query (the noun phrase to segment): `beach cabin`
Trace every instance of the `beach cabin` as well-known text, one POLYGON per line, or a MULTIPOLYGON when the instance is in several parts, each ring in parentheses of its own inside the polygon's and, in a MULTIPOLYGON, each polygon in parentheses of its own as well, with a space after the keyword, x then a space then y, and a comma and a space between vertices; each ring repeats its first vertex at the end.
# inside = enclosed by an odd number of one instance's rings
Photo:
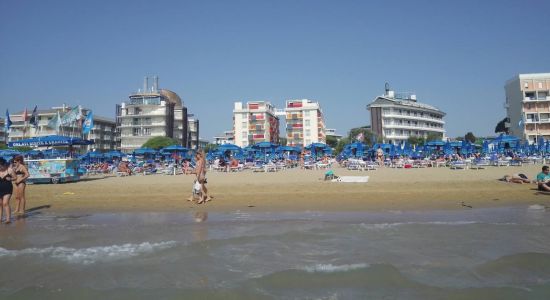
POLYGON ((59 183, 72 182, 80 180, 80 176, 78 171, 80 167, 80 160, 69 158, 57 158, 55 159, 49 159, 27 160, 26 162, 30 176, 27 180, 30 183, 51 183, 55 184, 59 183))

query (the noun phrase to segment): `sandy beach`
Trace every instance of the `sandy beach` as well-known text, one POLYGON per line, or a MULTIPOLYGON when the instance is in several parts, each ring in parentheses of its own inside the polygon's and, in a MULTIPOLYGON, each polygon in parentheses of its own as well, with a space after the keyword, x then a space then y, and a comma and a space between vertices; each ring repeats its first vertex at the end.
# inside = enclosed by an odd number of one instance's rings
POLYGON ((155 212, 203 210, 220 212, 240 210, 267 211, 354 211, 469 209, 461 205, 462 201, 475 208, 536 204, 550 205, 550 196, 538 193, 534 184, 514 184, 498 181, 504 174, 524 173, 533 179, 540 170, 541 165, 529 165, 521 167, 488 167, 482 170, 451 170, 447 168, 397 169, 384 168, 374 171, 351 171, 338 167, 332 168, 337 175, 371 176, 368 183, 335 183, 322 181, 324 170, 315 171, 295 169, 266 173, 254 173, 250 171, 235 173, 208 172, 207 176, 209 182, 208 187, 215 200, 201 206, 185 200, 189 195, 194 177, 190 175, 169 176, 165 175, 141 175, 126 177, 90 177, 77 183, 57 184, 37 184, 28 186, 28 208, 51 204, 50 211, 119 212, 150 211, 155 212))

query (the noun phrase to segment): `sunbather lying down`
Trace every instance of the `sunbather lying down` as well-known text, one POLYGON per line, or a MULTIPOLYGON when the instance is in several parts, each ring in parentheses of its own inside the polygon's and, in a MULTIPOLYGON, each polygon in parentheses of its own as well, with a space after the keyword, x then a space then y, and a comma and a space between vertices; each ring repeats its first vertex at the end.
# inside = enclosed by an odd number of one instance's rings
POLYGON ((526 183, 531 183, 531 182, 525 174, 519 173, 520 174, 506 175, 500 179, 502 181, 521 184, 526 183))

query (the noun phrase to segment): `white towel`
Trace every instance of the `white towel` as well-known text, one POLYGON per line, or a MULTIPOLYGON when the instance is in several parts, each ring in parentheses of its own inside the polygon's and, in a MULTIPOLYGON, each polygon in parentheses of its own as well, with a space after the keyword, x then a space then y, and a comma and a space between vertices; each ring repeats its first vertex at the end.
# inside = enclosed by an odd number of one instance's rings
POLYGON ((331 180, 331 182, 340 182, 359 183, 367 183, 369 179, 369 176, 341 176, 341 177, 331 180))

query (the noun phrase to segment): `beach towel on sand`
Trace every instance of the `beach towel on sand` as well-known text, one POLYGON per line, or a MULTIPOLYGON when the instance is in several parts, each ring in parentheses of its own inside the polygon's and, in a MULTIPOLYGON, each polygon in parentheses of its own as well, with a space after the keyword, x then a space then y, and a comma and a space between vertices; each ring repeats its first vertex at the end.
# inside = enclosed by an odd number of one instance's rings
POLYGON ((367 183, 369 178, 369 176, 341 176, 337 178, 330 181, 334 182, 338 182, 357 183, 367 183))

